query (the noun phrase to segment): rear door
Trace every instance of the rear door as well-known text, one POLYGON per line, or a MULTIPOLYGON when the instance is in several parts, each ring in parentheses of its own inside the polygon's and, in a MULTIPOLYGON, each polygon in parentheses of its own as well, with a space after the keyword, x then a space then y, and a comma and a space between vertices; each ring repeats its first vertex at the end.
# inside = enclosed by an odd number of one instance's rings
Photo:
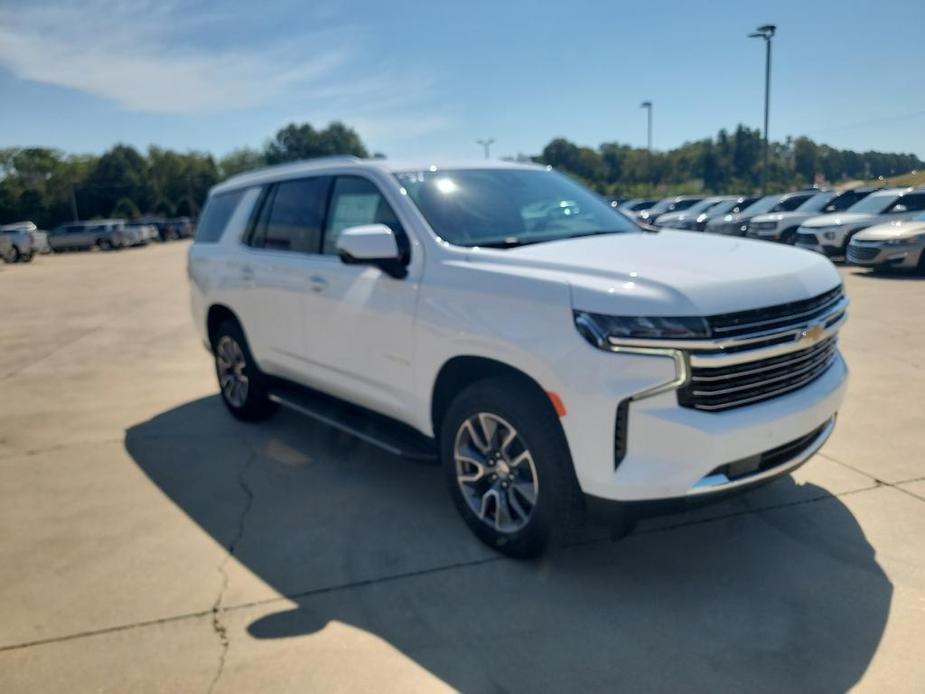
POLYGON ((320 252, 323 219, 331 178, 324 175, 283 181, 272 185, 265 192, 245 238, 246 249, 242 251, 240 270, 243 288, 239 309, 251 349, 261 367, 271 373, 302 381, 306 370, 306 352, 303 304, 305 295, 310 289, 310 258, 320 252))

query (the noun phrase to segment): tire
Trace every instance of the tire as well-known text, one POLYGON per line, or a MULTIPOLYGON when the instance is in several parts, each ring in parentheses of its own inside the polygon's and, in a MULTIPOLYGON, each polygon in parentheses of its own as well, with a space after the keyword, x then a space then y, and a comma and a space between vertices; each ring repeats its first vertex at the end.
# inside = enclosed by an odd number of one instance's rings
POLYGON ((782 232, 780 238, 780 242, 784 244, 791 245, 795 245, 797 232, 796 228, 790 228, 782 232))
POLYGON ((22 256, 17 246, 13 245, 9 254, 7 262, 12 263, 16 263, 21 260, 22 256))
POLYGON ((34 256, 32 252, 26 254, 22 254, 20 258, 20 261, 24 263, 28 263, 32 261, 34 256))
POLYGON ((96 244, 99 250, 104 251, 108 251, 112 250, 113 246, 109 240, 105 239, 99 239, 96 244))
POLYGON ((917 269, 916 267, 917 273, 921 276, 925 276, 925 248, 920 252, 920 256, 917 265, 917 269))
POLYGON ((583 522, 583 501, 563 432, 552 408, 532 386, 516 378, 499 378, 477 381, 458 394, 448 408, 440 429, 440 456, 450 494, 459 512, 473 533, 487 545, 508 556, 522 558, 538 557, 552 544, 562 544, 583 522))
POLYGON ((223 402, 231 414, 238 419, 245 421, 256 421, 268 418, 275 413, 277 405, 268 399, 267 379, 259 370, 248 347, 246 339, 240 326, 236 321, 226 320, 219 327, 214 336, 213 349, 216 373, 223 402))

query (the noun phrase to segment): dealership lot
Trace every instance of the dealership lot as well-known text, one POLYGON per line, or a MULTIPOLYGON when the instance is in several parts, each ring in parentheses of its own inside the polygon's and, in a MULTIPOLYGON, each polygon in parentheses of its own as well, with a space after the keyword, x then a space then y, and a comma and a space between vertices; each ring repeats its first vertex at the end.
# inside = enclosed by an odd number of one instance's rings
POLYGON ((218 399, 209 358, 188 319, 184 242, 134 251, 53 256, 31 267, 6 266, 0 276, 0 691, 254 691, 431 690, 442 687, 474 691, 600 688, 725 690, 919 691, 925 674, 925 451, 922 399, 925 395, 925 277, 873 276, 853 268, 841 268, 852 307, 841 345, 853 373, 847 401, 831 442, 794 477, 719 506, 647 522, 632 537, 613 545, 596 530, 539 562, 519 563, 495 555, 472 538, 450 505, 439 469, 394 458, 287 412, 262 425, 246 425, 229 418, 218 399))

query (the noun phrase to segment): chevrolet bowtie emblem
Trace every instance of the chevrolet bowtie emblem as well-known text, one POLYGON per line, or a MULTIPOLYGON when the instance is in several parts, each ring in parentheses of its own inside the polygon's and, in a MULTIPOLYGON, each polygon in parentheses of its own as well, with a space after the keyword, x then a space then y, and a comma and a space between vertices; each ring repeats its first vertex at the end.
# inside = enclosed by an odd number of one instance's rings
POLYGON ((801 332, 800 341, 809 344, 814 344, 821 339, 824 331, 823 325, 819 322, 808 327, 801 332))

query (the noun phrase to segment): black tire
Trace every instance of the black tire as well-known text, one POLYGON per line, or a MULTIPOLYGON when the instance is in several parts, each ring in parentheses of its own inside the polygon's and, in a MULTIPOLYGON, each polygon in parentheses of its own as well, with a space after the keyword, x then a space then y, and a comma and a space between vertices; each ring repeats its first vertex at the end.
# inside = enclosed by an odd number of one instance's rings
POLYGON ((99 239, 96 244, 97 248, 102 251, 109 251, 113 249, 113 245, 109 240, 105 239, 99 239))
POLYGON ((22 254, 20 258, 20 261, 24 263, 28 263, 32 261, 34 256, 32 252, 26 254, 22 254))
POLYGON ((922 276, 925 276, 925 249, 923 249, 920 254, 919 260, 917 266, 917 273, 922 276))
POLYGON ((797 232, 797 230, 794 226, 794 228, 787 229, 782 232, 780 238, 780 242, 784 244, 791 245, 795 245, 797 232))
MULTIPOLYGON (((562 544, 582 523, 584 518, 582 497, 564 435, 551 405, 535 387, 516 378, 493 378, 474 383, 458 394, 451 403, 443 419, 439 434, 441 460, 451 497, 467 525, 484 543, 502 553, 515 558, 528 558, 540 555, 552 544, 562 544), (533 464, 537 482, 535 502, 521 527, 505 532, 482 520, 470 505, 457 478, 456 446, 466 422, 482 412, 499 418, 516 430, 519 441, 510 444, 529 451, 533 464)), ((502 483, 486 475, 480 483, 492 488, 502 483)), ((503 493, 509 500, 514 494, 513 485, 507 484, 503 493)), ((494 497, 496 525, 500 497, 494 497)), ((513 519, 512 507, 506 499, 503 505, 513 519)), ((513 474, 523 476, 522 463, 513 474)), ((502 463, 487 462, 494 467, 502 463)), ((502 468, 492 467, 496 473, 502 468)), ((522 507, 524 499, 516 504, 522 507)))
POLYGON ((17 246, 13 245, 7 261, 7 262, 11 263, 15 263, 19 262, 22 257, 22 255, 19 250, 17 246))
POLYGON ((212 348, 222 401, 233 416, 243 421, 255 421, 265 419, 273 415, 277 409, 277 405, 268 398, 267 378, 257 367, 249 348, 242 329, 236 321, 227 320, 222 322, 213 337, 212 348), (237 347, 244 362, 237 373, 244 376, 246 381, 242 398, 240 391, 233 391, 223 385, 223 351, 228 341, 237 347))

